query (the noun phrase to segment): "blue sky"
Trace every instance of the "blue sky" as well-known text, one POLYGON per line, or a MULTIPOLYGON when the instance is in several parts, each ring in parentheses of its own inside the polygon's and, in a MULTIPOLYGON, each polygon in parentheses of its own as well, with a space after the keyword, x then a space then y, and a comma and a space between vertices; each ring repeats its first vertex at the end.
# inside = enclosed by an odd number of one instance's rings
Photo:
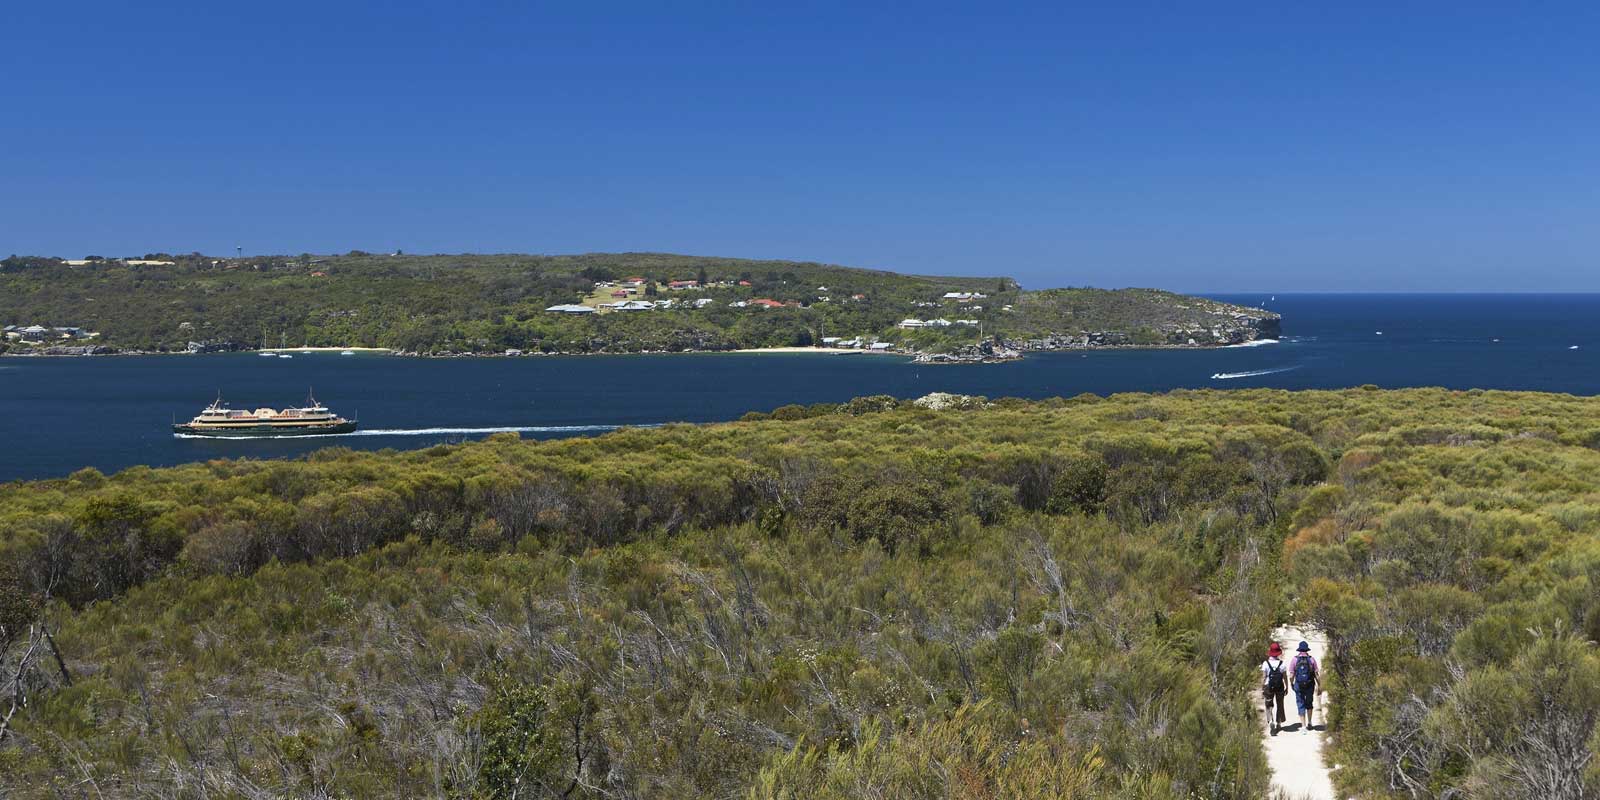
POLYGON ((1600 5, 1448 4, 1140 4, 877 7, 861 4, 371 3, 138 4, 93 2, 13 6, 0 56, 0 251, 70 257, 176 251, 283 253, 400 249, 410 252, 575 252, 641 250, 822 261, 916 272, 1015 275, 1027 285, 1156 286, 1181 290, 1600 290, 1600 5))

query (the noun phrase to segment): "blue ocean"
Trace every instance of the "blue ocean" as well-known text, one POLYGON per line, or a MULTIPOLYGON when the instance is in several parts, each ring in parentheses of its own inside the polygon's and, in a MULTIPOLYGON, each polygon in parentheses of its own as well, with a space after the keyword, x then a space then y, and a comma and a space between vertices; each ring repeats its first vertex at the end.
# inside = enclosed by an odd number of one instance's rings
POLYGON ((1034 398, 1182 388, 1336 388, 1372 384, 1384 387, 1436 386, 1600 394, 1600 295, 1262 294, 1215 296, 1283 314, 1283 338, 1276 343, 1205 350, 1131 350, 1038 354, 1013 363, 970 366, 919 366, 897 356, 797 354, 700 354, 563 357, 423 359, 370 354, 300 353, 291 359, 267 359, 251 354, 78 358, 0 358, 0 480, 63 476, 88 465, 109 472, 140 464, 167 465, 206 459, 291 457, 332 444, 364 449, 415 448, 513 430, 537 438, 593 434, 621 426, 732 420, 749 411, 883 393, 908 398, 936 391, 1034 398), (359 417, 363 429, 349 435, 303 439, 223 440, 176 438, 169 424, 191 417, 219 393, 236 407, 299 405, 309 389, 341 415, 359 417))

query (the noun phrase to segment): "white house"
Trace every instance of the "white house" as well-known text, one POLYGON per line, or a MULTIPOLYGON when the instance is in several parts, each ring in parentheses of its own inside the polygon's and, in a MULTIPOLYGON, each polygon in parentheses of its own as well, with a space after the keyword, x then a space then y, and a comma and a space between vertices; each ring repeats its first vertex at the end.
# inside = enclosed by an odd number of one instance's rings
POLYGON ((928 326, 928 323, 922 320, 909 318, 897 323, 896 327, 903 329, 920 329, 928 326))
POLYGON ((577 304, 560 304, 544 309, 548 312, 579 314, 595 313, 595 308, 588 306, 577 304))

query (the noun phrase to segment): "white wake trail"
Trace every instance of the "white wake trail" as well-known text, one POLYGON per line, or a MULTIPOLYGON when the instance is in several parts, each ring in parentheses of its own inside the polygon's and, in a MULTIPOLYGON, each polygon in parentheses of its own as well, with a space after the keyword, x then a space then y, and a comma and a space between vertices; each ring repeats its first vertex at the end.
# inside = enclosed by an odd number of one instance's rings
POLYGON ((1285 372, 1299 369, 1301 365, 1295 365, 1286 367, 1260 370, 1226 373, 1215 373, 1210 377, 1214 380, 1227 380, 1261 376, 1285 372))
POLYGON ((218 436, 175 433, 174 438, 242 441, 246 440, 328 438, 371 436, 480 435, 500 433, 570 433, 614 431, 625 427, 649 428, 658 427, 660 423, 629 425, 605 424, 588 425, 544 426, 462 427, 444 427, 401 429, 369 429, 343 433, 255 436, 218 436))
MULTIPOLYGON (((465 428, 444 427, 407 429, 375 429, 359 430, 346 434, 335 434, 353 436, 413 436, 436 435, 468 435, 502 433, 547 432, 592 432, 616 430, 628 426, 611 424, 548 426, 520 426, 465 428)), ((630 427, 655 427, 652 425, 636 425, 630 427)))

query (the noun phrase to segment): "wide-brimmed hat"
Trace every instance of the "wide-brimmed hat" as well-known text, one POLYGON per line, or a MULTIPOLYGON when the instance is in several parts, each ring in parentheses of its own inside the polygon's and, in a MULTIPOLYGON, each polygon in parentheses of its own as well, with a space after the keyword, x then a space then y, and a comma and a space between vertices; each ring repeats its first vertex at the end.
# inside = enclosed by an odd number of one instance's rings
POLYGON ((1309 652, 1310 648, 1309 643, 1305 641, 1301 641, 1297 647, 1298 652, 1309 652))
POLYGON ((1268 651, 1270 656, 1277 656, 1281 655, 1282 651, 1281 645, 1275 641, 1270 643, 1268 651))

